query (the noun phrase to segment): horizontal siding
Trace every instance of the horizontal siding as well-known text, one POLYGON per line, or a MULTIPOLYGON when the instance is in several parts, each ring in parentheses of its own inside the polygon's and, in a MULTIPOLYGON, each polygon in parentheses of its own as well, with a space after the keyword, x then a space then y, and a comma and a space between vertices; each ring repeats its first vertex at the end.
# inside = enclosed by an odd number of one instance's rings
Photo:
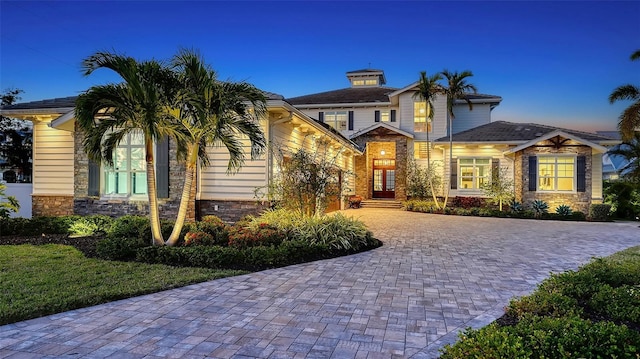
POLYGON ((33 194, 40 194, 73 195, 74 187, 74 142, 73 133, 55 129, 48 127, 48 123, 40 122, 34 124, 33 164, 33 194))
POLYGON ((399 107, 381 106, 372 106, 370 107, 344 108, 316 110, 318 109, 310 110, 302 110, 303 113, 312 118, 317 119, 320 111, 326 112, 333 111, 353 111, 354 115, 354 129, 350 131, 349 130, 341 131, 341 134, 348 138, 351 135, 361 130, 372 126, 376 124, 375 119, 375 110, 396 110, 396 122, 386 121, 384 123, 393 127, 400 128, 399 107))
POLYGON ((245 139, 243 142, 246 159, 244 164, 238 172, 232 173, 227 173, 229 154, 225 147, 208 147, 207 151, 210 157, 210 166, 204 168, 200 168, 199 177, 199 198, 203 200, 254 200, 254 192, 256 188, 265 186, 266 182, 266 169, 267 163, 265 154, 261 158, 250 160, 250 151, 251 149, 249 140, 245 139))
MULTIPOLYGON (((414 92, 407 92, 400 95, 399 99, 400 111, 400 128, 407 132, 414 134, 416 139, 421 140, 426 140, 427 133, 414 133, 414 104, 415 99, 413 97, 414 92)), ((431 133, 429 133, 429 139, 432 140, 445 136, 447 134, 446 123, 446 97, 442 96, 437 96, 433 103, 434 117, 432 125, 433 129, 431 133)))
POLYGON ((602 168, 602 153, 593 153, 592 156, 591 172, 592 176, 592 198, 599 200, 603 198, 603 191, 602 168))
POLYGON ((490 123, 491 119, 491 114, 490 105, 486 104, 473 104, 473 110, 469 110, 468 104, 457 104, 454 109, 455 118, 453 122, 453 133, 457 133, 463 131, 479 126, 490 123))

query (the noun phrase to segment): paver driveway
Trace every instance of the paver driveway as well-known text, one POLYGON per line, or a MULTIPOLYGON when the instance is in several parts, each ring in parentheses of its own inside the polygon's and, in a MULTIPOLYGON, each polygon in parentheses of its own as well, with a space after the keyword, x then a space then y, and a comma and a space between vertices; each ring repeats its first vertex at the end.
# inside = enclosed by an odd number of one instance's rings
POLYGON ((551 271, 573 269, 595 256, 603 256, 640 243, 639 223, 577 223, 428 215, 397 210, 359 209, 344 212, 362 218, 385 244, 382 248, 352 256, 293 266, 214 281, 59 314, 0 327, 0 357, 13 358, 103 358, 209 357, 262 358, 378 358, 401 357, 428 358, 437 356, 437 348, 454 340, 456 331, 469 325, 481 326, 498 317, 511 297, 529 292, 551 271))

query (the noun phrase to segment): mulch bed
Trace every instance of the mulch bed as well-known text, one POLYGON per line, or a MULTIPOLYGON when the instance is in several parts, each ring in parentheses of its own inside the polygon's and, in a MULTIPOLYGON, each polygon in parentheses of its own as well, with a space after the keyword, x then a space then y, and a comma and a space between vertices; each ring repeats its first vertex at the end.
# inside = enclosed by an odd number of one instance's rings
POLYGON ((96 258, 96 248, 97 242, 103 238, 99 236, 77 237, 71 237, 67 234, 41 234, 43 235, 21 236, 0 236, 0 245, 13 245, 28 244, 35 245, 54 244, 69 245, 74 247, 83 253, 87 257, 92 258, 96 258))

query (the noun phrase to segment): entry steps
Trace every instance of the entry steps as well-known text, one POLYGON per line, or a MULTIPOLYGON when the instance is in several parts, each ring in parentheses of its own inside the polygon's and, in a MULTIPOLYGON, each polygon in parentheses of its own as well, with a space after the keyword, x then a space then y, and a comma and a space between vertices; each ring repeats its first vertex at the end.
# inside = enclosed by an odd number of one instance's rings
POLYGON ((402 202, 393 200, 392 200, 391 200, 369 199, 371 200, 362 200, 361 205, 362 208, 394 208, 398 209, 402 208, 402 202))

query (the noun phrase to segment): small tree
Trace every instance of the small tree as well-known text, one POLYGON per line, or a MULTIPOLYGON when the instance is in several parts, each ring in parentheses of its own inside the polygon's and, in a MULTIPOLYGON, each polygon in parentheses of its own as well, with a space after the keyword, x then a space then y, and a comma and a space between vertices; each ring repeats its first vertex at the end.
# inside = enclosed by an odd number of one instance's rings
POLYGON ((6 196, 5 192, 6 186, 4 183, 0 183, 0 219, 6 219, 10 217, 10 213, 17 213, 20 207, 17 199, 13 196, 6 196))
POLYGON ((302 213, 307 216, 319 215, 323 214, 331 200, 339 200, 350 173, 340 169, 339 162, 344 152, 342 148, 334 149, 327 138, 323 137, 318 138, 306 137, 301 147, 294 151, 285 146, 274 146, 270 150, 277 171, 273 176, 268 187, 256 189, 256 198, 277 202, 278 206, 302 213), (309 150, 309 146, 305 146, 306 141, 315 141, 315 150, 309 150))
MULTIPOLYGON (((7 117, 0 115, 0 158, 4 159, 10 168, 17 168, 20 172, 22 176, 21 181, 30 181, 32 170, 32 164, 31 160, 32 154, 32 130, 28 122, 7 117)), ((1 106, 8 106, 13 104, 20 99, 20 94, 24 91, 17 89, 6 89, 1 96, 1 106)))
POLYGON ((436 193, 438 192, 442 184, 442 180, 438 173, 438 169, 441 163, 437 162, 433 162, 430 166, 420 166, 414 159, 408 160, 407 173, 407 194, 415 199, 426 199, 430 197, 435 198, 436 193))
POLYGON ((503 203, 510 201, 514 198, 513 189, 514 191, 514 181, 508 175, 508 167, 501 167, 496 170, 492 171, 490 180, 482 184, 481 187, 485 195, 490 197, 493 203, 499 205, 499 210, 502 211, 503 207, 503 203))

